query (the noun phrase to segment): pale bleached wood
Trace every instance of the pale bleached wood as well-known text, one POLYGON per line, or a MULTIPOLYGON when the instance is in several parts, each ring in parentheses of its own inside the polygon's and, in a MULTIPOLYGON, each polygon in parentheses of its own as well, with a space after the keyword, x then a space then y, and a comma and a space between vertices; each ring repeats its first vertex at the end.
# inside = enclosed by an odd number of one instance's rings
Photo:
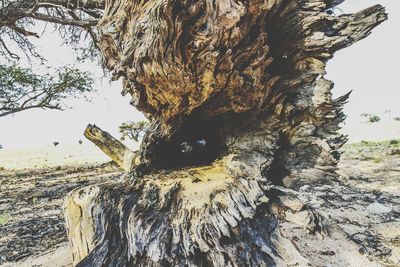
POLYGON ((136 153, 131 150, 107 132, 102 130, 98 126, 89 124, 86 128, 84 134, 86 138, 92 142, 125 171, 130 171, 135 165, 135 159, 137 158, 136 153))

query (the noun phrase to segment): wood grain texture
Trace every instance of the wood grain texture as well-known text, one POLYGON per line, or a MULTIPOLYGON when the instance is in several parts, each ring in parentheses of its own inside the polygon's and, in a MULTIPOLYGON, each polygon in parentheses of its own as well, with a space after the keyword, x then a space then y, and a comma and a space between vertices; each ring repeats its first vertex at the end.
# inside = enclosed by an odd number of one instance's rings
POLYGON ((85 137, 92 142, 98 147, 119 166, 126 171, 130 171, 135 165, 136 153, 131 150, 119 141, 112 136, 107 132, 102 130, 98 126, 89 124, 86 128, 84 134, 85 137))
POLYGON ((339 125, 344 119, 342 108, 349 94, 333 100, 331 92, 334 83, 324 78, 326 63, 336 52, 368 36, 372 29, 387 18, 383 7, 377 5, 355 14, 335 15, 328 10, 343 1, 302 0, 294 1, 228 0, 176 1, 156 0, 142 1, 110 0, 106 2, 103 17, 98 25, 100 35, 99 43, 104 59, 105 67, 112 71, 115 78, 123 77, 124 91, 132 96, 132 103, 146 114, 152 123, 143 140, 138 159, 139 164, 123 183, 108 183, 76 190, 69 195, 66 204, 68 233, 77 266, 263 266, 307 265, 307 255, 301 255, 290 241, 282 237, 276 227, 284 220, 300 225, 310 233, 324 236, 328 240, 339 239, 351 249, 351 243, 314 210, 299 200, 296 189, 303 185, 330 183, 338 179, 336 167, 340 154, 339 150, 346 140, 345 136, 338 134, 339 125), (213 145, 202 148, 195 147, 199 141, 213 145))

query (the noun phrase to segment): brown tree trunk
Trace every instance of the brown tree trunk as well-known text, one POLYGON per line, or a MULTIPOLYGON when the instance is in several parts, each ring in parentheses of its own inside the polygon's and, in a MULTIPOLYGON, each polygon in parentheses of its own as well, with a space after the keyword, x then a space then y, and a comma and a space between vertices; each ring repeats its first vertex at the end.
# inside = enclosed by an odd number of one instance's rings
POLYGON ((99 24, 100 44, 107 68, 113 71, 115 78, 124 77, 124 92, 133 95, 132 103, 146 114, 153 123, 144 139, 138 155, 139 164, 124 182, 95 185, 71 192, 66 202, 67 227, 75 264, 79 266, 278 266, 312 264, 311 258, 286 238, 280 226, 285 222, 290 225, 285 228, 315 242, 339 244, 349 251, 356 251, 356 247, 344 234, 305 203, 297 189, 304 185, 331 183, 339 178, 336 167, 345 137, 337 133, 344 118, 342 107, 348 95, 333 100, 330 92, 334 84, 324 78, 326 61, 332 57, 334 52, 368 36, 371 30, 387 18, 382 6, 374 6, 355 14, 337 16, 331 12, 333 7, 342 2, 333 0, 263 1, 258 0, 242 1, 225 0, 217 1, 138 1, 106 1, 105 13, 99 24), (319 242, 317 236, 325 236, 319 242))

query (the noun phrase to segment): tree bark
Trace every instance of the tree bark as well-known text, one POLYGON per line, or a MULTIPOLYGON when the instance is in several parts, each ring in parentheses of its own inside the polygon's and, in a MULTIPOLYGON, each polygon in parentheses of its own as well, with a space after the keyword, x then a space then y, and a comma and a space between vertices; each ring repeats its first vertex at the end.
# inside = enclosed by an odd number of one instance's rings
POLYGON ((342 108, 349 95, 333 99, 331 93, 334 84, 324 78, 326 62, 336 51, 368 36, 372 29, 387 18, 383 8, 377 5, 357 13, 337 16, 330 9, 343 1, 318 0, 236 1, 137 1, 106 1, 104 15, 98 26, 100 34, 99 45, 105 59, 105 66, 113 72, 114 78, 123 77, 124 92, 132 95, 132 103, 146 114, 152 123, 143 140, 138 156, 138 165, 124 182, 103 184, 80 189, 71 193, 66 202, 67 227, 75 264, 81 266, 278 266, 312 264, 308 255, 303 255, 294 244, 285 238, 279 227, 284 222, 301 225, 316 243, 316 235, 324 236, 324 242, 334 242, 353 252, 357 248, 344 234, 304 202, 296 189, 304 185, 331 183, 339 179, 336 166, 346 137, 337 133, 344 118, 342 108))
POLYGON ((136 154, 119 141, 112 136, 107 132, 104 131, 95 125, 89 124, 86 128, 84 134, 86 138, 92 142, 98 147, 119 166, 126 171, 130 171, 135 165, 136 154))

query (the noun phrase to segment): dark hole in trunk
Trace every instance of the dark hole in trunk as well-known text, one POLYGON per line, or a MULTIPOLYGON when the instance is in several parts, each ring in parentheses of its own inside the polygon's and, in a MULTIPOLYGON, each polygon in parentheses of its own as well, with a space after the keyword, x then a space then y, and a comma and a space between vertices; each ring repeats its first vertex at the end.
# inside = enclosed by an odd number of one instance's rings
POLYGON ((190 166, 207 165, 211 163, 223 154, 225 150, 225 140, 223 132, 223 124, 222 119, 203 119, 199 116, 191 116, 174 135, 171 139, 164 144, 160 150, 160 155, 158 159, 159 164, 159 168, 166 169, 172 169, 190 166))
POLYGON ((269 169, 270 170, 263 171, 263 175, 268 178, 271 183, 275 185, 282 186, 284 186, 283 181, 283 180, 286 176, 290 174, 288 170, 286 169, 282 163, 280 158, 276 158, 272 163, 269 169))

